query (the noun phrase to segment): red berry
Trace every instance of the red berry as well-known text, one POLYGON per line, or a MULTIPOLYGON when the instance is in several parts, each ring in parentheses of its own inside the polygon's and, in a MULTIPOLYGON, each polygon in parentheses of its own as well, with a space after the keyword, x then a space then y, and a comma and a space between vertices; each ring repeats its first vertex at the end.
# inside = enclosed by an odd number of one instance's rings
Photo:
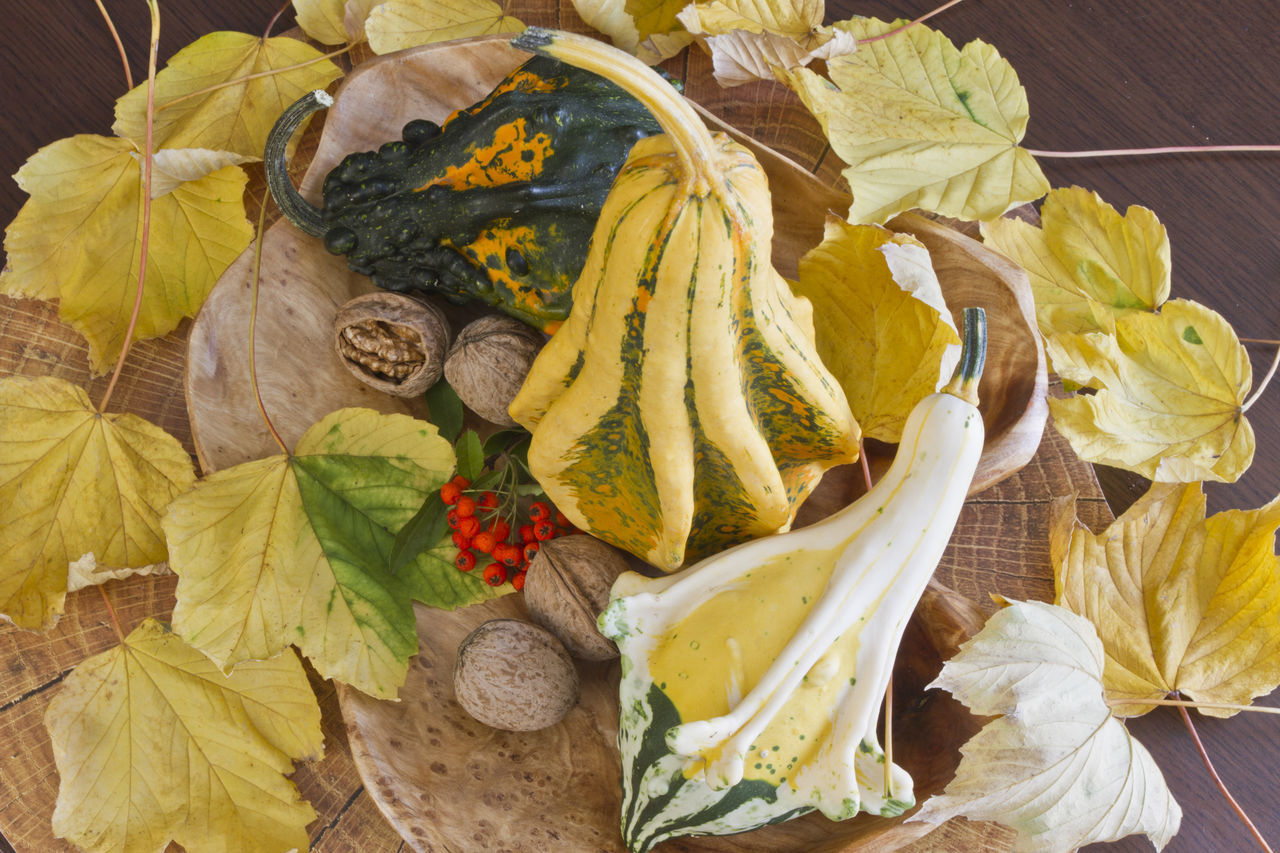
POLYGON ((491 525, 490 529, 498 541, 502 541, 507 539, 510 533, 510 526, 504 519, 496 519, 491 525))
POLYGON ((522 553, 526 563, 532 562, 540 548, 540 543, 535 541, 533 542, 525 543, 522 553))
POLYGON ((468 537, 473 539, 481 530, 480 521, 473 516, 460 517, 457 529, 468 537))
POLYGON ((511 580, 512 585, 517 591, 522 590, 525 584, 526 576, 526 571, 519 571, 514 574, 511 580))
POLYGON ((518 534, 521 541, 525 543, 536 541, 536 537, 534 533, 534 529, 532 524, 522 524, 518 529, 518 534))
POLYGON ((455 564, 458 569, 462 571, 470 571, 476 566, 476 556, 471 550, 460 550, 455 560, 455 564))
POLYGON ((474 516, 476 508, 476 502, 474 498, 465 495, 460 497, 456 505, 457 513, 462 517, 467 517, 474 516))
POLYGON ((481 530, 475 536, 472 542, 472 546, 477 550, 487 554, 491 554, 498 543, 498 539, 491 530, 481 530))
POLYGON ((472 540, 459 530, 454 530, 451 536, 453 544, 460 550, 472 547, 472 540))
POLYGON ((529 516, 532 521, 537 522, 551 518, 552 514, 550 506, 547 503, 540 501, 532 503, 529 510, 529 516))
POLYGON ((499 563, 494 562, 487 565, 483 571, 483 580, 488 584, 495 587, 499 586, 506 582, 507 578, 507 571, 505 567, 499 563))
POLYGON ((454 483, 461 489, 469 488, 471 482, 466 478, 459 474, 452 478, 450 482, 454 483))
POLYGON ((485 491, 480 497, 478 504, 480 507, 489 509, 496 508, 499 503, 496 493, 492 491, 485 491))
POLYGON ((440 496, 443 502, 447 505, 453 505, 457 503, 462 494, 462 489, 452 482, 446 482, 440 489, 440 496))
POLYGON ((554 517, 555 523, 558 527, 566 530, 570 529, 572 525, 568 518, 561 512, 557 510, 554 517))
POLYGON ((449 528, 455 531, 459 529, 460 519, 457 513, 456 509, 450 509, 446 514, 446 521, 449 528))
POLYGON ((520 563, 522 552, 517 546, 506 543, 501 543, 494 548, 493 552, 493 556, 496 561, 509 568, 516 568, 520 563))
POLYGON ((535 538, 539 541, 544 541, 550 539, 555 538, 558 532, 553 522, 549 520, 541 520, 534 524, 534 532, 535 538))

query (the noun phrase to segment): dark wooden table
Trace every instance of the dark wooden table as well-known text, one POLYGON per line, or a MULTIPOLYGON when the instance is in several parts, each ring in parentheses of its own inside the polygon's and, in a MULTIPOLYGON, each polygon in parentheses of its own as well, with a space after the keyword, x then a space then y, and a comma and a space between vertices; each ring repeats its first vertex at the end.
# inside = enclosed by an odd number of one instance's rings
MULTIPOLYGON (((1029 93, 1032 118, 1026 144, 1037 150, 1074 150, 1142 146, 1280 142, 1275 106, 1280 100, 1280 7, 1272 0, 1143 0, 1051 2, 968 0, 932 22, 959 43, 980 37, 1012 61, 1029 93)), ((1280 153, 1074 160, 1041 160, 1054 186, 1077 184, 1093 189, 1118 208, 1137 203, 1153 209, 1169 229, 1173 246, 1175 296, 1194 298, 1222 312, 1243 338, 1280 338, 1280 153)), ((5 97, 0 116, 0 172, 11 176, 36 148, 74 133, 109 133, 114 99, 124 90, 122 67, 94 3, 49 0, 38 4, 10 4, 7 48, 0 56, 5 97)), ((1167 849, 1184 853, 1249 850, 1252 844, 1218 795, 1175 713, 1155 712, 1129 725, 1153 753, 1186 813, 1181 832, 1167 849)), ((1199 730, 1226 783, 1271 842, 1280 844, 1280 812, 1274 805, 1280 779, 1280 724, 1272 717, 1245 714, 1226 721, 1199 720, 1199 730)), ((22 703, 55 683, 94 643, 83 638, 110 631, 96 616, 86 620, 79 642, 36 642, 4 663, 11 683, 0 695, 0 744, 9 767, 20 766, 22 703)), ((331 757, 314 773, 328 802, 316 803, 327 824, 313 833, 330 850, 369 849, 370 838, 381 838, 386 850, 400 846, 390 832, 371 835, 359 827, 381 820, 342 754, 341 727, 327 724, 331 757)), ((277 8, 273 0, 170 0, 163 5, 161 60, 202 34, 218 28, 260 33, 277 8)), ((1211 511, 1260 506, 1280 489, 1280 391, 1279 387, 1262 398, 1248 414, 1257 432, 1257 457, 1250 471, 1236 485, 1207 487, 1211 511)), ((43 337, 41 325, 55 326, 54 312, 0 299, 0 341, 11 343, 9 365, 22 362, 24 371, 73 375, 84 353, 57 336, 43 337)), ((179 390, 138 390, 118 398, 191 444, 179 390)), ((145 45, 149 27, 145 3, 107 0, 139 80, 145 73, 145 45)), ((932 0, 830 2, 830 19, 855 13, 880 17, 913 16, 933 8, 932 0)), ((13 799, 0 802, 0 827, 24 853, 46 849, 21 842, 39 835, 13 799)), ((1102 471, 1103 490, 1117 513, 1142 491, 1142 484, 1102 471)), ((25 199, 13 181, 0 182, 0 223, 10 221, 25 199)), ((121 604, 141 612, 163 609, 169 592, 162 586, 121 604)), ((181 331, 147 349, 149 359, 182 359, 181 331)), ((1251 344, 1256 376, 1262 376, 1275 349, 1251 344)), ((12 793, 50 787, 49 778, 10 779, 12 793)), ((1143 839, 1129 839, 1104 849, 1134 851, 1151 849, 1143 839)), ((25 649, 10 633, 3 638, 7 649, 25 649)))

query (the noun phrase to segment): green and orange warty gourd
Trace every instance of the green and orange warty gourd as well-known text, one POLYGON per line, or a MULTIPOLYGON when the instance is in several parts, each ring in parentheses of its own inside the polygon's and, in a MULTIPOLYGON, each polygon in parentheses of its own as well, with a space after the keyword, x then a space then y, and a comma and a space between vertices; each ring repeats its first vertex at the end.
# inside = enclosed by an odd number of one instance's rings
POLYGON ((822 364, 815 348, 811 309, 773 268, 771 259, 772 209, 766 175, 750 151, 722 134, 712 135, 684 99, 655 72, 633 57, 588 37, 532 28, 513 39, 516 46, 584 68, 613 81, 648 107, 665 132, 636 143, 605 200, 582 273, 574 284, 572 311, 538 358, 509 412, 534 434, 529 455, 532 473, 573 524, 668 571, 748 539, 788 529, 798 507, 829 467, 857 459, 859 430, 839 385, 822 364))

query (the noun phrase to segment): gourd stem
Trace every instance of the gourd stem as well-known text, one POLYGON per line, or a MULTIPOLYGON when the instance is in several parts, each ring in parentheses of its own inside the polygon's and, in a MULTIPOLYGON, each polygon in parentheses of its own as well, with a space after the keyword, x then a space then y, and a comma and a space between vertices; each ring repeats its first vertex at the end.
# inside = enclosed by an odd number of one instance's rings
POLYGON ((977 405, 977 386, 984 369, 987 343, 987 328, 985 310, 980 307, 968 307, 962 310, 963 323, 961 356, 952 379, 943 391, 977 405))
POLYGON ((554 58, 599 75, 621 87, 648 108, 672 142, 690 177, 708 179, 714 176, 715 145, 711 135, 697 113, 670 83, 636 57, 586 36, 538 27, 529 27, 510 41, 512 45, 523 50, 554 58))
POLYGON ((322 90, 315 90, 304 96, 284 110, 269 133, 264 152, 264 168, 267 186, 273 199, 286 218, 304 233, 314 237, 323 237, 328 229, 320 209, 304 198, 294 186, 288 175, 287 146, 296 131, 310 115, 333 104, 333 98, 322 90))

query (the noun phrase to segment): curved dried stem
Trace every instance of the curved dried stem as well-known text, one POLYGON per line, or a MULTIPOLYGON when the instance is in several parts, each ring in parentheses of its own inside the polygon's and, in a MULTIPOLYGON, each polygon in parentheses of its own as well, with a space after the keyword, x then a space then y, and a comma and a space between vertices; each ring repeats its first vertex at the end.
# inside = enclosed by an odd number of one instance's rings
POLYGON ((1251 396, 1242 404, 1241 411, 1245 412, 1252 406, 1265 390, 1277 372, 1277 368, 1280 368, 1280 348, 1278 346, 1269 369, 1251 396))
POLYGON ((1179 709, 1184 722, 1200 755, 1203 762, 1219 790, 1226 799, 1239 818, 1243 821, 1260 848, 1267 853, 1274 853, 1255 825, 1228 790, 1213 765, 1195 728, 1187 708, 1184 706, 1179 709))
POLYGON ((292 0, 285 0, 268 22, 264 30, 262 38, 264 41, 268 39, 272 30, 283 15, 292 5, 292 0))
POLYGON ((1046 158, 1070 158, 1074 159, 1176 154, 1198 154, 1258 152, 1273 153, 1280 152, 1280 144, 1260 144, 1254 145, 1173 146, 1086 150, 1082 151, 1052 151, 1032 149, 1025 149, 1035 157, 1046 158))
POLYGON ((276 429, 265 407, 257 377, 256 364, 256 326, 260 277, 262 244, 265 228, 267 197, 264 196, 260 208, 256 231, 251 278, 251 294, 248 342, 249 349, 248 356, 249 379, 259 413, 268 430, 277 444, 286 455, 291 451, 276 429))
POLYGON ((123 66, 127 89, 131 90, 134 86, 132 75, 123 43, 111 17, 102 0, 94 0, 102 15, 119 53, 123 66))
POLYGON ((863 45, 886 39, 905 31, 925 21, 958 4, 962 0, 949 0, 940 6, 903 25, 878 35, 858 40, 857 45, 863 45))
POLYGON ((98 588, 105 604, 112 624, 116 634, 122 645, 125 641, 125 637, 121 623, 115 610, 111 602, 104 586, 100 584, 98 588))
POLYGON ((148 262, 152 205, 151 191, 153 168, 153 134, 155 111, 155 85, 158 63, 158 47, 160 32, 160 14, 157 0, 147 0, 151 15, 151 31, 148 58, 148 67, 142 191, 142 215, 138 279, 134 304, 120 353, 105 392, 97 408, 100 413, 105 412, 123 369, 126 358, 130 350, 142 306, 148 262))
POLYGON ((1108 706, 1113 707, 1139 705, 1162 706, 1170 706, 1184 708, 1202 708, 1274 714, 1280 714, 1280 707, 1274 707, 1225 703, 1203 702, 1198 701, 1166 698, 1162 699, 1109 699, 1107 701, 1108 706))

